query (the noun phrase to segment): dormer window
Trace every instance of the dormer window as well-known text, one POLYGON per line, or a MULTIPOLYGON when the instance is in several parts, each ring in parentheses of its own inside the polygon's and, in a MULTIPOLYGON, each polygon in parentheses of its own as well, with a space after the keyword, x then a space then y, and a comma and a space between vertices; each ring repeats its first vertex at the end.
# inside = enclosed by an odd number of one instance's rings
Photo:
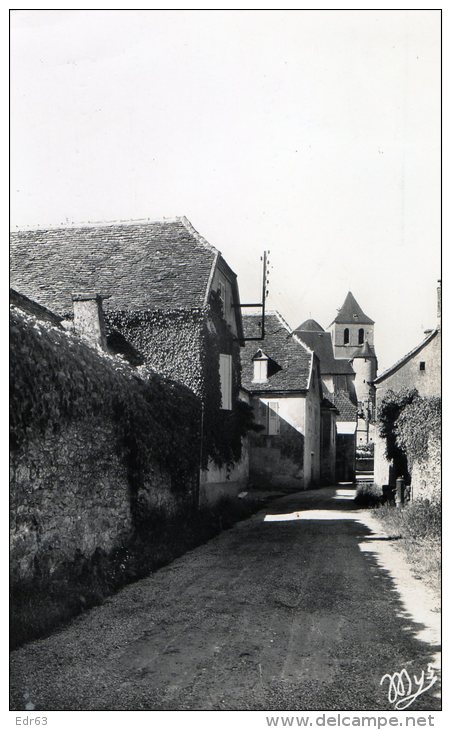
POLYGON ((254 371, 253 376, 253 382, 258 383, 262 383, 267 382, 268 378, 268 358, 260 352, 257 355, 253 360, 254 371))
POLYGON ((259 349, 252 359, 253 365, 253 378, 252 382, 257 383, 264 383, 268 381, 268 379, 274 375, 282 369, 278 363, 259 349))

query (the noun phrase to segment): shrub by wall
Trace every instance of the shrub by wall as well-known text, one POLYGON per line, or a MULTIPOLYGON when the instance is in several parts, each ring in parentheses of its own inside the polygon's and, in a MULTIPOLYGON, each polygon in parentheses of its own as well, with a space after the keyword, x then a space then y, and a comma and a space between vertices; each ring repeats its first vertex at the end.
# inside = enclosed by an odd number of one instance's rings
POLYGON ((441 461, 440 448, 441 426, 441 399, 437 397, 421 397, 415 389, 405 389, 400 391, 387 391, 379 408, 379 417, 380 435, 386 439, 386 455, 388 459, 393 459, 396 475, 402 474, 407 477, 407 483, 411 482, 417 495, 430 496, 440 490, 440 479, 441 461))

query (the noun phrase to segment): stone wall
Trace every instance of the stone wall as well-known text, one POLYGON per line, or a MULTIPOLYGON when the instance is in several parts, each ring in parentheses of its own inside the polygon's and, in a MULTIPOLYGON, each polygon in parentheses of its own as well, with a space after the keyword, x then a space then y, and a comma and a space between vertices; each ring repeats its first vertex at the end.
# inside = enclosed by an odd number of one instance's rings
POLYGON ((432 500, 439 499, 441 494, 441 445, 438 439, 429 438, 427 454, 427 458, 423 461, 414 463, 411 472, 411 479, 412 499, 425 498, 432 500))
MULTIPOLYGON (((127 469, 114 448, 115 440, 114 425, 110 422, 101 422, 91 417, 67 425, 57 435, 50 432, 29 442, 26 449, 12 453, 11 464, 10 524, 12 580, 14 584, 49 577, 59 568, 71 565, 75 560, 88 559, 99 549, 108 554, 116 548, 126 545, 135 528, 127 469)), ((170 474, 155 465, 140 488, 137 500, 145 513, 156 512, 170 516, 177 511, 183 500, 172 492, 170 474)))
POLYGON ((147 519, 169 520, 192 505, 197 491, 200 408, 198 401, 187 389, 156 376, 145 382, 127 365, 88 346, 75 336, 14 307, 11 316, 11 478, 10 483, 12 588, 36 582, 41 586, 63 569, 69 581, 74 564, 89 560, 99 550, 107 555, 116 548, 123 547, 147 519))

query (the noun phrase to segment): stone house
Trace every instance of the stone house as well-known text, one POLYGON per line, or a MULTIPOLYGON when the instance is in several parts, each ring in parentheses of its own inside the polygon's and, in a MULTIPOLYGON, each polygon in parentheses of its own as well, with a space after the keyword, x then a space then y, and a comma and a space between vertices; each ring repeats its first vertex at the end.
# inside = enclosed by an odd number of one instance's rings
MULTIPOLYGON (((373 382, 375 389, 376 412, 387 390, 398 391, 406 388, 411 389, 415 388, 421 396, 441 396, 441 285, 439 284, 437 291, 437 327, 425 331, 423 340, 405 355, 375 378, 373 382)), ((376 428, 375 443, 375 482, 380 485, 393 483, 397 475, 393 473, 393 466, 385 457, 385 441, 379 435, 376 428)), ((436 454, 440 453, 440 444, 433 444, 429 450, 436 454)))
POLYGON ((336 419, 336 427, 337 431, 335 477, 337 481, 353 481, 355 477, 355 461, 357 414, 357 401, 355 387, 355 372, 349 360, 335 356, 331 332, 326 332, 319 323, 312 319, 304 321, 294 332, 298 338, 313 351, 319 360, 322 383, 324 396, 337 408, 336 419))
MULTIPOLYGON (((257 485, 275 488, 285 487, 299 489, 305 489, 323 482, 334 483, 335 459, 336 410, 331 402, 324 398, 318 357, 291 330, 278 312, 265 315, 265 337, 261 342, 247 341, 241 353, 243 386, 249 394, 255 420, 261 427, 260 432, 249 434, 249 473, 251 482, 257 485)), ((243 317, 245 337, 259 337, 261 316, 248 315, 243 317)))
POLYGON ((61 316, 69 329, 73 324, 72 304, 78 299, 82 319, 92 317, 100 322, 99 341, 103 338, 109 351, 119 355, 141 371, 147 368, 187 387, 198 396, 202 404, 202 435, 199 453, 200 474, 199 501, 205 502, 238 492, 247 481, 247 458, 242 448, 243 403, 240 399, 240 349, 243 344, 243 331, 237 277, 220 253, 197 232, 186 218, 137 221, 18 231, 11 234, 11 285, 19 292, 61 316))

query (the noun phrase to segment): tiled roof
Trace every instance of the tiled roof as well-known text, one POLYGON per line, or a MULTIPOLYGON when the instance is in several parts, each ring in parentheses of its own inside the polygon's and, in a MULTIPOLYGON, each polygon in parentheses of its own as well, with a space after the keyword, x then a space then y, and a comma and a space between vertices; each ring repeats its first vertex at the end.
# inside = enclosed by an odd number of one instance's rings
POLYGON ((317 355, 320 361, 320 371, 322 375, 335 374, 354 374, 354 370, 348 360, 344 359, 336 359, 334 353, 331 332, 309 331, 302 332, 296 331, 297 336, 317 355))
POLYGON ((295 332, 297 333, 302 331, 303 332, 307 331, 322 332, 324 331, 323 327, 317 322, 313 319, 307 319, 300 325, 296 328, 295 332))
POLYGON ((40 304, 49 307, 59 313, 70 312, 72 307, 71 293, 88 290, 111 296, 105 302, 105 309, 130 311, 156 309, 202 307, 207 301, 212 274, 219 252, 205 241, 184 217, 170 220, 95 225, 91 226, 19 231, 11 234, 11 283, 13 287, 40 304))
POLYGON ((346 422, 356 421, 357 413, 357 407, 350 401, 348 393, 342 390, 335 391, 337 392, 327 394, 328 399, 331 400, 338 410, 339 412, 337 419, 338 422, 348 421, 346 422))
MULTIPOLYGON (((310 373, 312 365, 313 354, 298 340, 297 336, 292 334, 289 328, 277 312, 265 315, 265 338, 262 342, 251 341, 246 342, 244 347, 241 351, 242 375, 242 385, 250 391, 293 391, 306 390, 309 385, 310 373), (277 363, 282 368, 263 383, 253 383, 253 358, 259 348, 264 350, 265 354, 277 363)), ((245 337, 255 337, 260 335, 260 316, 252 315, 243 315, 243 322, 245 337)))
POLYGON ((344 302, 337 315, 332 323, 345 324, 374 324, 374 321, 365 314, 351 292, 348 292, 344 302))
POLYGON ((422 342, 410 351, 393 365, 380 374, 373 382, 377 385, 388 377, 393 374, 398 370, 413 357, 417 354, 430 342, 437 336, 439 329, 434 329, 422 342))
POLYGON ((61 324, 62 318, 55 314, 51 311, 12 289, 10 289, 10 304, 29 314, 33 315, 36 319, 49 322, 55 326, 60 328, 61 324))

